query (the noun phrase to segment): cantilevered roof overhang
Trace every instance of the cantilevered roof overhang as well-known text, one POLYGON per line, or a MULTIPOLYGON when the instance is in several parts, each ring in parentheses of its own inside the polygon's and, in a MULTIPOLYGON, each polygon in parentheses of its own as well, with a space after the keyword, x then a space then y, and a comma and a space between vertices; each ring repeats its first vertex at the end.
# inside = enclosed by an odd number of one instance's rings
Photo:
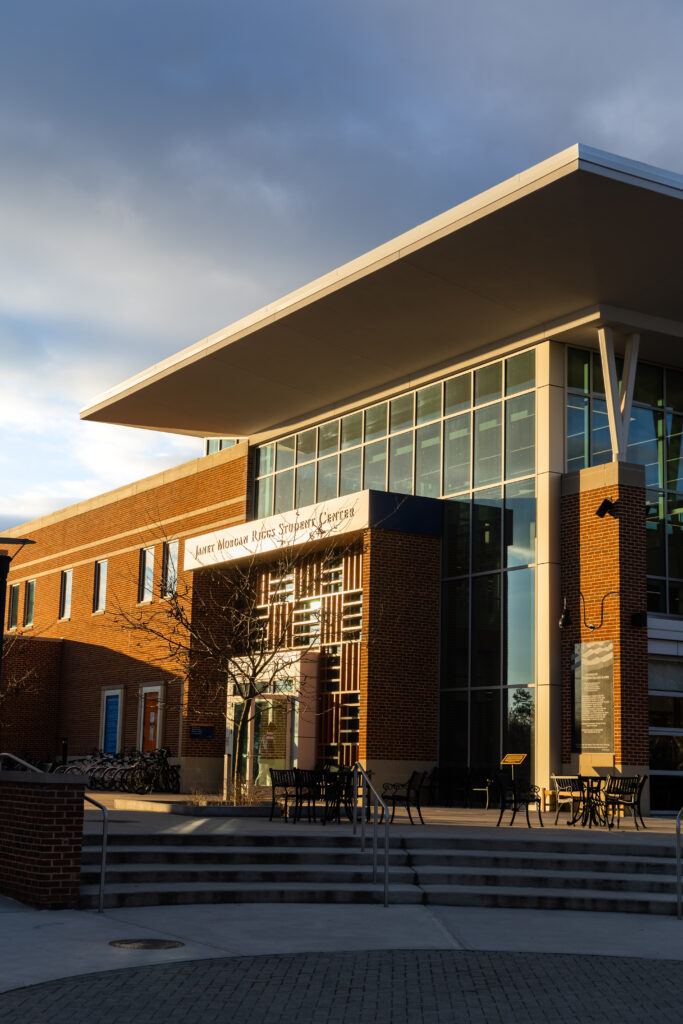
MULTIPOLYGON (((547 331, 587 310, 611 307, 683 325, 682 246, 683 232, 683 177, 576 144, 561 153, 404 234, 146 370, 96 398, 80 415, 85 419, 202 436, 250 436, 333 407, 360 400, 380 388, 399 387, 505 340, 547 331)), ((660 361, 673 361, 670 349, 660 361)))

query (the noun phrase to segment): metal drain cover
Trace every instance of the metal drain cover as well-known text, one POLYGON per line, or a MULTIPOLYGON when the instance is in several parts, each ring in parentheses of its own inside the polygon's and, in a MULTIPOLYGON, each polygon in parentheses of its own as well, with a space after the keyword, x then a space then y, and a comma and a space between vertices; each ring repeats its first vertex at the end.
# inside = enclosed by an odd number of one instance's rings
POLYGON ((109 945, 114 947, 126 949, 157 950, 164 950, 182 947, 185 945, 182 941, 157 939, 122 939, 109 941, 109 945))

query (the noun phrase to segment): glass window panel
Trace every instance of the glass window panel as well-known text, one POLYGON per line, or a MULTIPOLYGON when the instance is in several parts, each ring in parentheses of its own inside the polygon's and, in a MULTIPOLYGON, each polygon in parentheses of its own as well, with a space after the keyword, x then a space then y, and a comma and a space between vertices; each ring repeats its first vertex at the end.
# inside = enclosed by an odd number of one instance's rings
POLYGON ((475 493, 472 504, 472 572, 490 571, 501 567, 501 554, 502 532, 501 526, 502 504, 500 487, 475 493))
MULTIPOLYGON (((604 378, 602 368, 602 363, 600 354, 594 352, 592 357, 593 373, 593 392, 603 395, 605 394, 604 378)), ((620 393, 622 384, 623 372, 623 357, 615 356, 615 364, 618 386, 620 393)))
POLYGON ((653 658, 648 661, 648 685, 650 690, 664 690, 678 692, 683 696, 683 659, 663 660, 653 658))
POLYGON ((510 395, 535 387, 535 351, 531 350, 510 358, 506 362, 506 394, 510 395))
POLYGON ((669 599, 668 614, 672 615, 683 616, 683 583, 677 582, 669 583, 668 592, 669 599))
POLYGON ((535 569, 521 569, 505 574, 506 584, 506 680, 508 685, 532 685, 535 680, 535 569))
POLYGON ((390 432, 393 433, 407 428, 413 426, 414 414, 414 395, 412 393, 395 399, 390 402, 390 432))
POLYGON ((447 800, 449 792, 461 779, 452 777, 452 769, 464 769, 468 762, 468 696, 466 691, 441 693, 440 708, 440 735, 439 792, 444 789, 444 796, 447 800))
POLYGON ((670 369, 666 369, 666 403, 668 407, 679 410, 683 410, 683 373, 670 369))
MULTIPOLYGON (((167 598, 172 596, 177 593, 178 575, 178 557, 179 543, 177 539, 164 543, 163 549, 162 570, 162 597, 167 598)), ((104 578, 106 586, 106 578, 107 562, 99 563, 99 565, 104 567, 104 578)), ((99 576, 101 584, 102 573, 100 571, 99 576)))
POLYGON ((442 633, 442 657, 441 686, 445 688, 458 687, 467 687, 469 656, 468 647, 469 635, 469 581, 467 577, 443 584, 442 633))
POLYGON ((389 447, 389 491, 394 492, 408 494, 412 493, 413 487, 413 433, 410 431, 390 438, 389 447))
POLYGON ((531 564, 535 561, 536 511, 535 488, 533 479, 506 485, 505 492, 504 535, 505 555, 505 563, 508 567, 531 564))
POLYGON ((344 449, 355 446, 360 444, 362 440, 362 429, 363 415, 360 411, 341 418, 341 448, 344 449))
POLYGON ((207 454, 214 454, 220 450, 220 439, 209 439, 207 442, 207 454))
POLYGON ((276 470, 280 470, 287 469, 294 465, 294 458, 296 442, 296 436, 294 435, 277 442, 276 449, 276 470))
POLYGON ((25 582, 24 607, 23 625, 28 627, 33 624, 34 615, 35 593, 35 580, 25 582))
POLYGON ((257 451, 257 466, 256 470, 258 477, 273 472, 274 468, 274 459, 275 445, 271 443, 260 447, 257 451))
POLYGON ((633 401, 659 407, 663 406, 663 372, 662 368, 645 363, 638 362, 636 368, 633 401))
POLYGON ((602 400, 593 399, 593 417, 591 443, 592 450, 591 465, 603 464, 611 461, 612 457, 611 441, 606 403, 602 400))
POLYGON ((535 395, 531 393, 510 399, 506 403, 506 435, 505 447, 506 477, 510 478, 532 474, 535 468, 535 395))
POLYGON ((317 501, 323 501, 337 497, 338 456, 334 456, 320 460, 317 465, 317 501))
POLYGON ((666 417, 667 427, 667 485, 670 490, 683 490, 683 415, 668 413, 666 417))
POLYGON ((481 782, 487 777, 495 776, 496 772, 500 770, 500 690, 481 690, 470 692, 470 764, 475 781, 481 782))
POLYGON ((671 814, 675 815, 683 804, 683 776, 651 775, 649 781, 651 810, 656 811, 665 811, 671 814))
POLYGON ((673 494, 668 496, 667 542, 668 554, 668 576, 675 579, 683 579, 683 494, 673 494))
POLYGON ((501 478, 502 444, 502 415, 500 403, 475 411, 474 424, 474 486, 478 487, 499 482, 501 478))
POLYGON ((343 452, 340 458, 340 495, 343 495, 356 492, 361 490, 362 448, 356 448, 351 451, 343 452))
POLYGON ((365 442, 372 441, 386 436, 387 432, 387 420, 388 408, 387 403, 382 403, 381 405, 375 406, 365 411, 365 442))
POLYGON ((441 384, 438 383, 417 391, 416 396, 416 420, 417 424, 426 423, 441 417, 441 384))
POLYGON ((651 695, 649 697, 649 726, 655 728, 666 728, 683 729, 683 698, 679 696, 651 695))
POLYGON ((431 497, 439 497, 441 492, 441 422, 436 422, 416 430, 415 494, 431 497))
POLYGON ((294 470, 288 470, 275 476, 275 486, 274 509, 275 514, 280 514, 293 509, 293 496, 294 474, 294 470))
POLYGON ((140 551, 140 574, 138 592, 138 601, 143 602, 152 601, 154 596, 154 547, 146 548, 140 551))
POLYGON ((633 407, 629 427, 628 461, 645 466, 645 481, 647 487, 662 487, 664 454, 663 435, 663 418, 662 414, 649 409, 633 407))
POLYGON ((299 508, 315 503, 315 497, 316 464, 312 462, 297 468, 296 479, 295 507, 299 508))
POLYGON ((443 576, 448 577, 468 573, 470 564, 470 545, 469 530, 471 505, 469 500, 462 501, 452 500, 444 502, 443 576))
POLYGON ((72 585, 73 571, 70 569, 62 572, 61 579, 60 609, 59 614, 59 618, 69 618, 71 611, 72 585))
POLYGON ((648 492, 646 507, 646 548, 647 570, 648 574, 656 576, 665 576, 665 541, 664 526, 665 514, 664 495, 657 492, 648 492))
POLYGON ((364 450, 364 480, 363 485, 364 489, 373 489, 383 491, 387 490, 386 475, 387 464, 386 453, 387 441, 380 441, 366 446, 364 450))
POLYGON ((650 736, 650 770, 683 771, 683 736, 675 736, 650 736))
POLYGON ((316 454, 316 440, 317 432, 316 428, 312 428, 297 434, 297 463, 307 462, 315 458, 316 454))
POLYGON ((470 408, 471 404, 471 374, 467 373, 450 379, 445 382, 444 409, 444 414, 446 416, 463 411, 470 408))
POLYGON ((465 413, 444 421, 444 470, 443 491, 444 495, 470 489, 470 413, 465 413))
POLYGON ((500 685, 501 647, 501 575, 497 573, 488 575, 473 577, 471 581, 472 594, 471 651, 471 686, 485 686, 500 685))
POLYGON ((570 472, 586 468, 589 464, 588 440, 589 436, 589 398, 582 396, 567 394, 567 471, 570 472))
POLYGON ((568 348, 567 353, 567 373, 568 387, 588 393, 590 386, 590 353, 579 349, 568 348))
POLYGON ((524 687, 513 687, 502 691, 503 709, 503 738, 502 755, 509 753, 525 753, 527 757, 524 763, 514 770, 516 781, 532 782, 534 751, 535 693, 534 688, 524 687))
POLYGON ((665 585, 663 581, 659 580, 647 579, 647 608, 648 612, 659 613, 666 613, 666 600, 665 585))
POLYGON ((476 405, 491 401, 501 397, 502 391, 502 363, 498 362, 482 368, 474 372, 474 399, 476 405))
POLYGON ((7 621, 8 629, 16 629, 18 625, 18 615, 20 592, 20 584, 14 584, 9 587, 8 594, 8 619, 7 621))
POLYGON ((257 518, 263 518, 272 515, 272 508, 274 485, 274 478, 271 476, 256 481, 256 498, 257 518))
POLYGON ((339 421, 337 420, 319 426, 319 441, 318 456, 321 458, 332 453, 337 453, 339 446, 339 421))

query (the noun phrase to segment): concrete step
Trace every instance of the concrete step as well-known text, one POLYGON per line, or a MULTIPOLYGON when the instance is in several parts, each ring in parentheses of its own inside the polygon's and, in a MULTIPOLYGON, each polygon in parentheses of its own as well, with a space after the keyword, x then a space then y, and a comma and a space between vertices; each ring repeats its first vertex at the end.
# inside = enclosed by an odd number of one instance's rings
MULTIPOLYGON (((356 867, 341 865, 234 864, 229 866, 199 863, 187 866, 135 863, 119 865, 113 868, 107 868, 106 886, 121 884, 201 882, 213 884, 217 882, 252 883, 262 882, 267 887, 280 882, 302 882, 312 885, 319 883, 368 883, 373 875, 371 865, 360 864, 356 867)), ((411 868, 392 867, 389 875, 393 884, 415 884, 415 875, 411 868)), ((81 874, 82 884, 99 884, 99 870, 94 866, 81 874)), ((378 872, 383 873, 383 862, 378 863, 378 872)))
MULTIPOLYGON (((355 850, 360 847, 360 834, 354 837, 349 829, 347 834, 336 834, 321 827, 319 832, 306 832, 283 824, 282 830, 275 833, 234 834, 228 833, 152 833, 148 834, 113 832, 108 836, 108 848, 131 846, 158 847, 162 848, 170 846, 191 848, 199 846, 228 848, 247 845, 254 848, 317 848, 335 847, 355 850)), ((101 831, 84 833, 83 840, 83 849, 101 848, 101 831)), ((390 849, 402 850, 404 846, 402 836, 390 837, 390 849)), ((366 837, 366 848, 371 842, 371 832, 366 837)), ((383 837, 379 836, 379 845, 383 849, 383 837)))
POLYGON ((669 895, 658 893, 633 893, 625 894, 600 890, 553 888, 533 889, 518 886, 424 885, 417 890, 422 892, 424 904, 535 909, 570 910, 676 915, 676 901, 669 895))
POLYGON ((556 870, 550 873, 533 869, 509 868, 459 867, 453 870, 425 865, 416 870, 417 885, 426 889, 435 885, 465 885, 547 889, 584 889, 645 894, 656 893, 669 894, 672 899, 675 894, 675 875, 647 874, 637 874, 613 871, 609 872, 556 870))
POLYGON ((597 872, 621 871, 636 874, 671 874, 675 869, 675 857, 672 852, 669 857, 631 856, 614 856, 611 851, 600 851, 600 855, 570 852, 556 853, 539 852, 532 850, 522 852, 503 849, 495 850, 473 850, 444 852, 440 850, 426 849, 408 852, 408 863, 417 869, 424 865, 433 867, 442 866, 456 870, 470 866, 508 868, 533 868, 539 871, 559 872, 587 870, 597 872))
MULTIPOLYGON (((355 848, 334 846, 314 847, 276 846, 267 848, 248 845, 226 847, 208 846, 170 846, 158 847, 145 845, 115 846, 108 850, 107 861, 109 865, 144 862, 148 864, 184 863, 193 864, 200 862, 207 864, 279 864, 285 861, 291 864, 372 864, 372 851, 368 845, 363 853, 357 843, 355 848)), ((84 849, 82 859, 83 866, 100 865, 101 847, 90 846, 84 849)), ((390 848, 390 864, 407 864, 408 855, 404 850, 390 848)), ((382 848, 380 859, 384 856, 382 848)))
MULTIPOLYGON (((383 883, 350 884, 346 883, 310 885, 296 882, 283 882, 269 888, 261 884, 230 883, 226 882, 209 885, 197 882, 173 885, 160 883, 121 885, 107 885, 104 900, 106 908, 163 905, 269 902, 324 903, 383 903, 383 883)), ((391 886, 390 899, 391 904, 420 904, 423 900, 422 893, 415 885, 399 885, 391 886)), ((79 903, 82 910, 98 907, 99 889, 97 885, 82 886, 79 903)))

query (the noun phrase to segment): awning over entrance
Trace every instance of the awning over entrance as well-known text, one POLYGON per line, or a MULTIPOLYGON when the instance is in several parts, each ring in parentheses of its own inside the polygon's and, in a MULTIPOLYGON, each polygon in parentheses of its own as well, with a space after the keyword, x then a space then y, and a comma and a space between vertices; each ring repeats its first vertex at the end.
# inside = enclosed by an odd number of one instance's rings
POLYGON ((98 397, 81 414, 85 419, 206 436, 249 436, 366 396, 381 387, 408 385, 418 377, 528 332, 549 331, 578 312, 606 305, 683 323, 683 290, 680 286, 680 240, 683 235, 683 177, 577 145, 422 225, 156 365, 98 397))

